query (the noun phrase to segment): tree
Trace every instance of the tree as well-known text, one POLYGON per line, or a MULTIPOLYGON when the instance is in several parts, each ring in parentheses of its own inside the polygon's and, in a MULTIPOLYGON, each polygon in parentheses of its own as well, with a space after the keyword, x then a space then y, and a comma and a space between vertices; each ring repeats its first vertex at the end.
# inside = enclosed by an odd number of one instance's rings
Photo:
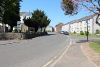
POLYGON ((23 21, 24 19, 24 24, 29 27, 32 28, 36 29, 35 30, 36 33, 37 31, 37 26, 36 28, 37 24, 33 21, 32 20, 31 18, 24 18, 23 21))
POLYGON ((50 24, 51 20, 46 17, 48 16, 44 16, 42 20, 42 27, 44 28, 44 32, 47 32, 45 30, 48 25, 50 24))
POLYGON ((0 17, 2 18, 1 22, 2 20, 2 23, 7 24, 10 26, 10 31, 9 29, 10 33, 12 31, 14 26, 17 26, 17 21, 21 20, 20 19, 20 11, 19 13, 20 9, 20 1, 22 0, 3 0, 1 4, 0 4, 2 9, 0 9, 2 12, 2 14, 0 11, 1 16, 0 17))
POLYGON ((0 0, 0 20, 2 23, 2 19, 4 12, 5 0, 0 0))
POLYGON ((100 0, 62 0, 62 1, 61 5, 62 3, 62 8, 65 13, 65 15, 72 15, 77 14, 80 7, 83 6, 84 7, 91 12, 95 13, 96 14, 97 14, 96 22, 99 26, 100 24, 98 20, 98 19, 100 15, 100 0))
POLYGON ((30 18, 25 18, 24 21, 25 25, 29 26, 27 27, 33 27, 35 30, 36 33, 40 27, 42 33, 42 28, 46 29, 45 28, 48 24, 49 26, 50 21, 44 12, 45 11, 38 10, 38 9, 34 11, 33 10, 32 17, 30 18))
POLYGON ((42 31, 43 22, 42 21, 44 15, 45 17, 45 15, 44 11, 42 11, 38 9, 36 10, 32 13, 32 19, 36 24, 36 30, 38 30, 38 28, 41 28, 42 31))
POLYGON ((22 20, 24 20, 24 24, 29 27, 33 27, 32 21, 31 18, 26 18, 26 17, 22 20))
POLYGON ((47 24, 48 26, 50 22, 50 18, 49 20, 48 18, 44 12, 45 11, 39 10, 38 9, 36 10, 32 13, 32 18, 31 16, 32 21, 34 21, 36 25, 35 29, 36 28, 38 31, 38 27, 39 29, 40 27, 42 32, 42 28, 47 26, 47 24))

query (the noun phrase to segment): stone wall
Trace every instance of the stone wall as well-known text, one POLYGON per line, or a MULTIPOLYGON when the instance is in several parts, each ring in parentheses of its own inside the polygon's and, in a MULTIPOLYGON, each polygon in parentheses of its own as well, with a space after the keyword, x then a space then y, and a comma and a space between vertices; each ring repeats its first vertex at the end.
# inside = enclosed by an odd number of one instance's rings
POLYGON ((22 35, 21 33, 0 33, 0 40, 8 40, 17 39, 21 39, 22 35))
POLYGON ((47 35, 47 33, 42 33, 44 32, 40 33, 41 32, 35 33, 30 32, 32 33, 27 32, 29 33, 0 33, 0 40, 7 40, 20 39, 29 39, 40 36, 47 35))

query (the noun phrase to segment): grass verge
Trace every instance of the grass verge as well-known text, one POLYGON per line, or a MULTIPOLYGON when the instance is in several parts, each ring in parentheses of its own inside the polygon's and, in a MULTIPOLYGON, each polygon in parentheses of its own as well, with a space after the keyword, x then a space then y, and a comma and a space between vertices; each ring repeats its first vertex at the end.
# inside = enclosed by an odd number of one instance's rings
POLYGON ((95 52, 100 54, 100 42, 92 42, 91 41, 90 46, 95 52))

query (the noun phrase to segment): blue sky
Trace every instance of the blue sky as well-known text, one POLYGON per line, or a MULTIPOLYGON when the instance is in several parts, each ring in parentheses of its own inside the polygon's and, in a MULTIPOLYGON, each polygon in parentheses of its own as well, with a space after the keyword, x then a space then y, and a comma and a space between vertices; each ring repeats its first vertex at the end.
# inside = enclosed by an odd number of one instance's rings
POLYGON ((28 11, 33 12, 33 10, 40 9, 44 11, 45 11, 46 15, 50 18, 51 22, 50 25, 53 26, 54 26, 59 23, 62 22, 65 24, 66 23, 76 19, 82 18, 82 17, 90 15, 89 11, 88 13, 84 8, 84 10, 80 10, 78 14, 73 16, 66 15, 65 17, 64 13, 61 8, 61 0, 23 0, 23 2, 21 2, 21 12, 30 12, 28 11))

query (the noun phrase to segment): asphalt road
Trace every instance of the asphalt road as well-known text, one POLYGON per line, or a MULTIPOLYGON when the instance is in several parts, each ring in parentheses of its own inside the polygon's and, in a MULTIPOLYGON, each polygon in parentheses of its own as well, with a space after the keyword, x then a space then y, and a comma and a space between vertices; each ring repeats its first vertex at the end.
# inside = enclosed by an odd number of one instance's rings
POLYGON ((59 34, 49 34, 51 35, 38 37, 28 40, 24 40, 18 41, 19 40, 9 43, 9 42, 5 44, 1 44, 4 43, 7 41, 0 41, 0 67, 40 67, 47 63, 47 62, 55 56, 60 52, 67 46, 69 45, 69 37, 67 35, 59 34))

